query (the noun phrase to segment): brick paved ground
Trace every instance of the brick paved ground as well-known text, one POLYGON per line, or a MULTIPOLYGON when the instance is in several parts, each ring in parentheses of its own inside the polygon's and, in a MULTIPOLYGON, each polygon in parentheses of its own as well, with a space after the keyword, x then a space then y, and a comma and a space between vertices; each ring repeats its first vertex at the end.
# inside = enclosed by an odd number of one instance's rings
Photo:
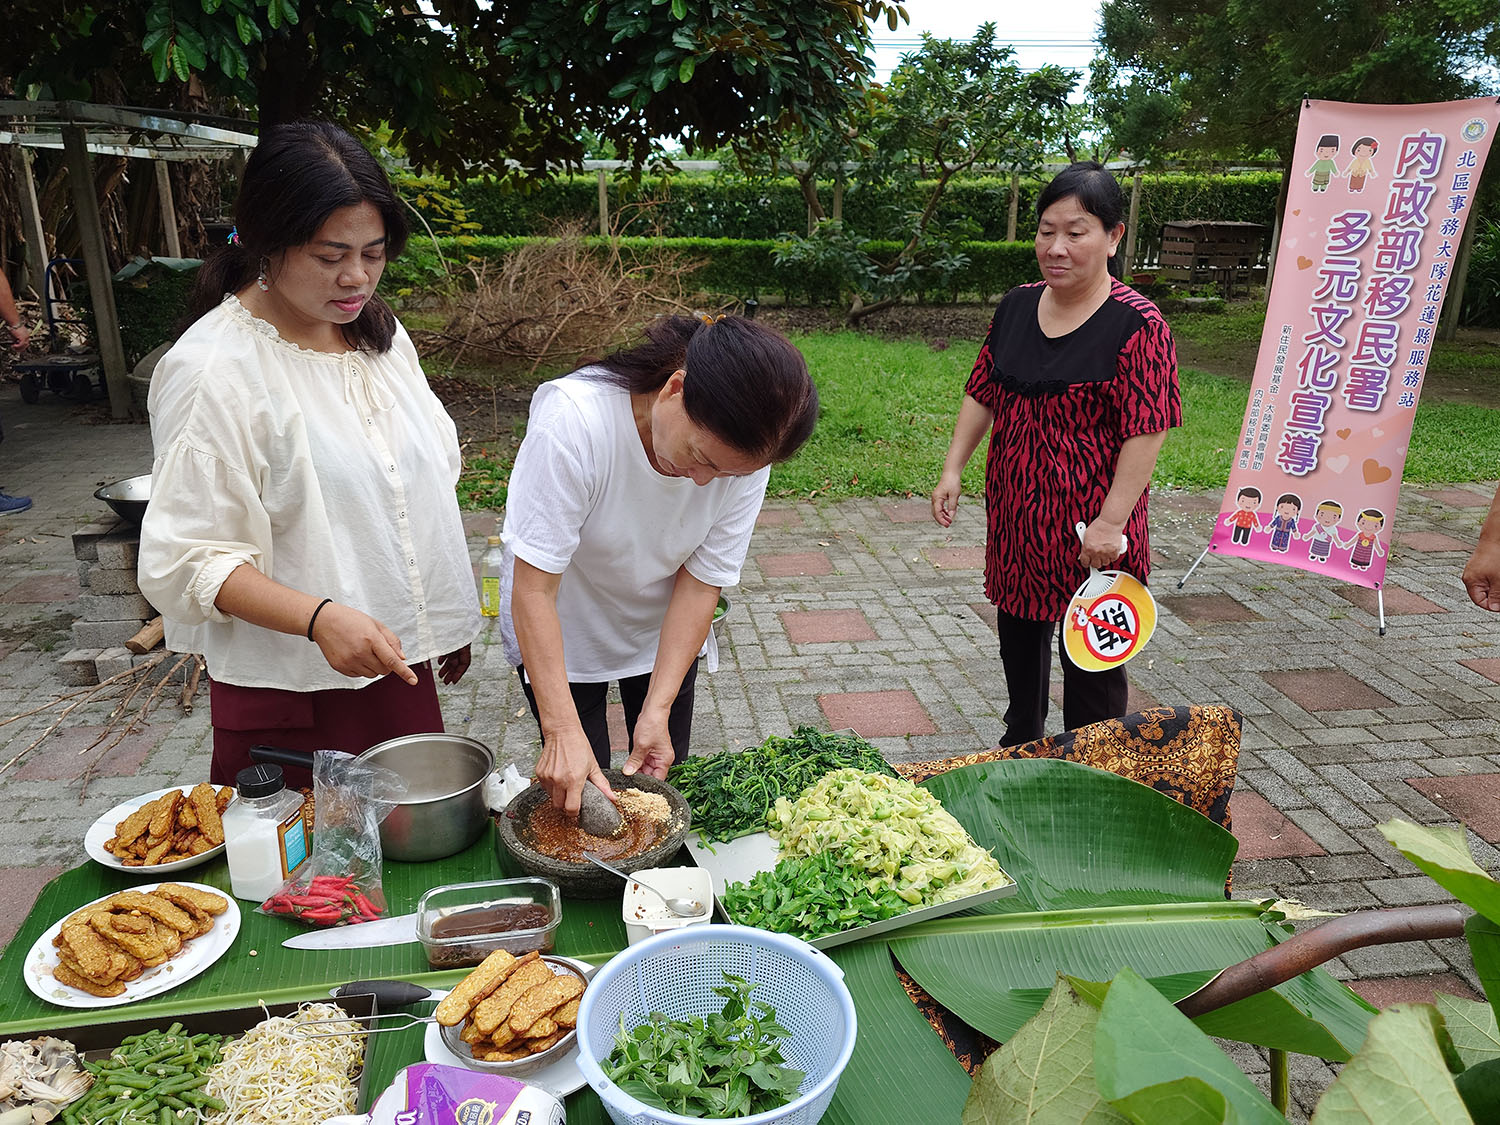
MULTIPOLYGON (((1242 846, 1234 882, 1238 897, 1290 897, 1330 911, 1443 901, 1443 894, 1386 845, 1374 825, 1395 815, 1431 824, 1464 824, 1480 865, 1500 868, 1500 621, 1471 607, 1457 578, 1492 490, 1487 485, 1404 491, 1397 515, 1387 594, 1388 635, 1377 637, 1369 593, 1294 570, 1216 558, 1204 562, 1183 592, 1174 585, 1206 542, 1217 495, 1172 494, 1153 500, 1160 625, 1148 651, 1130 665, 1135 700, 1232 704, 1245 715, 1245 739, 1234 811, 1242 846)), ((749 745, 803 723, 862 728, 894 761, 923 759, 988 747, 1000 738, 1004 704, 990 610, 980 590, 982 511, 970 500, 946 533, 926 518, 926 502, 882 500, 770 505, 722 627, 723 668, 700 682, 694 744, 701 751, 749 745)), ((4 387, 0 487, 34 496, 35 509, 0 521, 0 717, 43 704, 65 691, 56 669, 81 601, 70 534, 103 512, 90 493, 99 483, 149 470, 149 434, 143 425, 81 425, 71 407, 53 397, 25 407, 4 387)), ((127 796, 203 775, 208 708, 202 696, 190 717, 164 706, 146 728, 105 755, 87 749, 107 719, 108 704, 79 708, 59 732, 0 777, 7 815, 0 822, 0 942, 8 939, 44 881, 81 860, 81 836, 96 816, 127 796), (82 799, 78 776, 91 765, 95 772, 82 799)), ((514 676, 487 632, 466 681, 443 695, 448 727, 481 739, 525 771, 538 742, 514 676)), ((1328 966, 1379 1004, 1446 991, 1476 996, 1478 985, 1464 943, 1455 941, 1361 949, 1328 966)), ((0 727, 0 764, 35 740, 50 719, 45 714, 0 727)), ((1332 1075, 1319 1060, 1297 1059, 1292 1089, 1305 1110, 1332 1075)), ((476 561, 496 514, 465 518, 476 561)), ((1264 1058, 1240 1049, 1240 1063, 1264 1080, 1264 1058)))

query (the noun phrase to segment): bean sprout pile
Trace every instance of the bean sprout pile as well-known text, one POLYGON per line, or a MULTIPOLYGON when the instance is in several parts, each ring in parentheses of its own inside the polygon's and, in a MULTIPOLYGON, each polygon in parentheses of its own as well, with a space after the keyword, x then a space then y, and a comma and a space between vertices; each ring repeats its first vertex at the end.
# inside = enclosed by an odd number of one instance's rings
MULTIPOLYGON (((327 1117, 357 1112, 357 1089, 355 1080, 363 1064, 365 1035, 359 1024, 351 1020, 349 1030, 357 1033, 319 1039, 297 1033, 296 1026, 303 1021, 347 1018, 347 1013, 332 1003, 303 1004, 293 1017, 269 1017, 223 1048, 222 1059, 210 1072, 206 1090, 226 1103, 226 1111, 204 1118, 213 1125, 285 1125, 289 1121, 323 1122, 327 1117)), ((317 1030, 331 1032, 345 1030, 334 1024, 317 1030)))

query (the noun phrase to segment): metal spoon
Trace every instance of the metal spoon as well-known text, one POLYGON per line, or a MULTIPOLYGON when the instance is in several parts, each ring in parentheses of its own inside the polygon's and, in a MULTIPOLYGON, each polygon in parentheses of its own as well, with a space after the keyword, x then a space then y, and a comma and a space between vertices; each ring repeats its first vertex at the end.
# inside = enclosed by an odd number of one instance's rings
POLYGON ((696 900, 683 897, 668 898, 663 893, 601 859, 597 854, 589 851, 582 851, 584 858, 598 866, 628 881, 633 882, 655 895, 678 917, 697 917, 706 911, 704 905, 696 900))

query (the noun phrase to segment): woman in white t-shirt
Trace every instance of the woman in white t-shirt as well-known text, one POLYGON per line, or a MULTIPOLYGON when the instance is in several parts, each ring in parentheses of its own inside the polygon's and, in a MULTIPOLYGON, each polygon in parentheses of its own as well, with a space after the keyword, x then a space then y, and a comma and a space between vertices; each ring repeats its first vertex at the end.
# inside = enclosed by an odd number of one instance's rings
MULTIPOLYGON (((237 229, 229 244, 200 268, 191 312, 198 317, 161 361, 153 376, 149 404, 155 453, 152 499, 142 523, 139 568, 140 589, 163 616, 170 649, 203 654, 211 676, 212 781, 232 785, 256 742, 305 751, 336 748, 357 752, 395 736, 443 730, 434 676, 452 684, 465 673, 480 614, 454 488, 461 467, 456 428, 426 382, 410 338, 375 291, 386 261, 400 253, 407 233, 402 207, 378 162, 349 134, 325 122, 299 122, 268 130, 249 159, 235 207, 237 229)), ((310 785, 310 772, 290 768, 288 782, 310 785)))
POLYGON ((610 681, 618 681, 632 744, 624 773, 643 771, 659 778, 688 752, 697 658, 706 655, 710 673, 718 666, 711 626, 721 587, 737 584, 772 465, 793 455, 812 432, 819 402, 803 356, 780 333, 745 318, 661 317, 646 327, 647 342, 539 387, 510 479, 505 519, 501 619, 506 656, 517 667, 544 741, 535 772, 558 806, 575 815, 587 780, 611 792, 600 770, 610 763, 605 698, 610 681))

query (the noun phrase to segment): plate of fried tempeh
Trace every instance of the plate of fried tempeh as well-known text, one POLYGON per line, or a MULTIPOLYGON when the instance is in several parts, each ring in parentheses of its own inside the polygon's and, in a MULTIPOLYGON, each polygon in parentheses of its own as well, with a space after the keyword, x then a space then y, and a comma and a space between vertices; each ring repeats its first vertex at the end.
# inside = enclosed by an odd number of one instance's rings
POLYGON ((231 786, 216 787, 205 782, 154 791, 119 804, 99 817, 84 836, 85 851, 93 860, 113 869, 151 877, 198 866, 225 851, 221 815, 235 794, 231 786))
POLYGON ((440 1001, 426 1036, 425 1053, 427 1060, 520 1078, 562 1097, 586 1084, 577 1064, 575 1025, 579 1001, 593 967, 583 961, 532 952, 517 958, 505 953, 493 954, 440 1001))
POLYGON ((40 935, 23 963, 23 979, 32 992, 45 1001, 69 1008, 100 1008, 126 1004, 167 991, 203 972, 228 950, 240 930, 240 908, 228 893, 202 884, 165 882, 145 885, 107 895, 73 911, 40 935))

